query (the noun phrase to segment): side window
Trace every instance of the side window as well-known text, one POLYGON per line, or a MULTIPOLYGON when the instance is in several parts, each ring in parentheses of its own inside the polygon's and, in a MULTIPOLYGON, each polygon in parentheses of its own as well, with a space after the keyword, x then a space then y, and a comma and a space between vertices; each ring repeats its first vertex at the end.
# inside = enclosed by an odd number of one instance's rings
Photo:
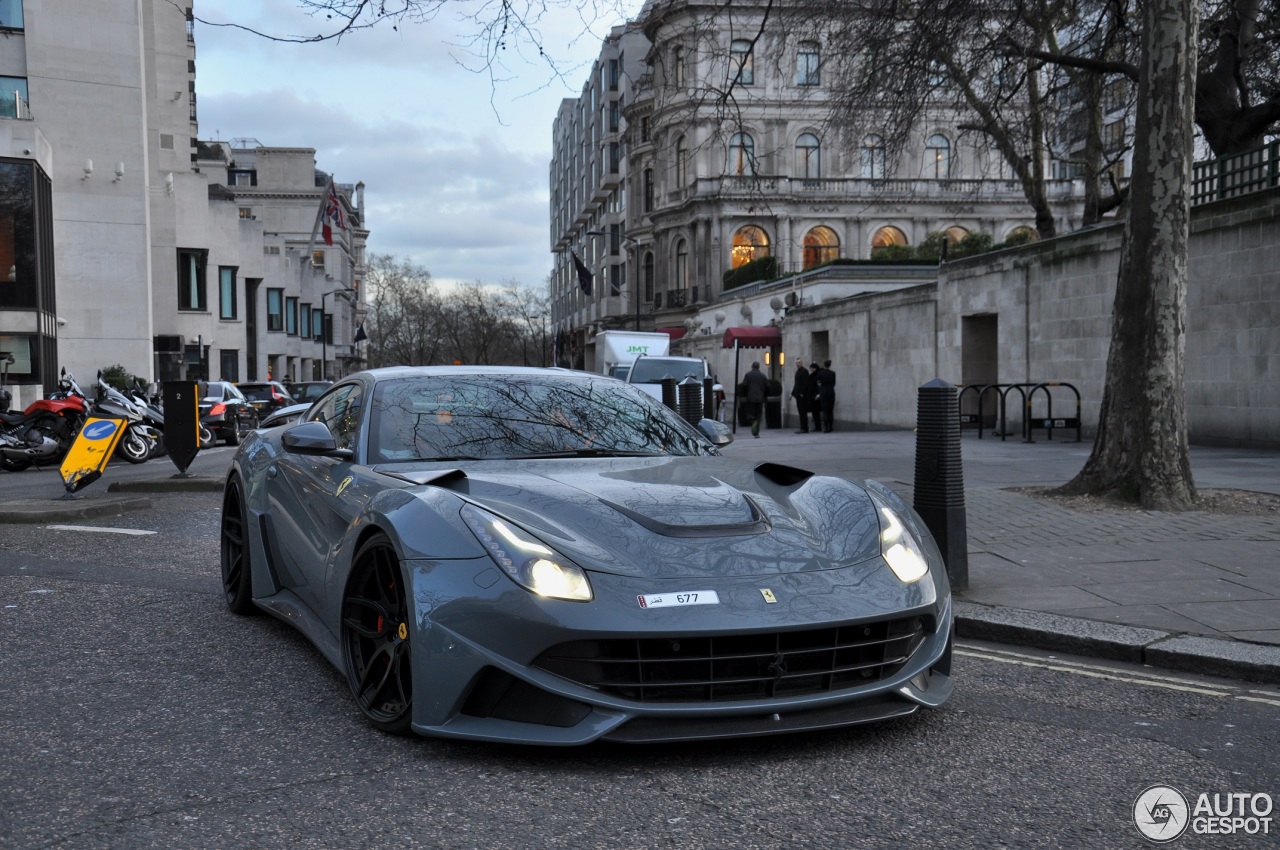
POLYGON ((334 437, 338 448, 355 450, 358 440, 362 410, 363 392, 360 384, 351 384, 339 388, 326 396, 308 418, 312 421, 320 421, 326 424, 334 437))

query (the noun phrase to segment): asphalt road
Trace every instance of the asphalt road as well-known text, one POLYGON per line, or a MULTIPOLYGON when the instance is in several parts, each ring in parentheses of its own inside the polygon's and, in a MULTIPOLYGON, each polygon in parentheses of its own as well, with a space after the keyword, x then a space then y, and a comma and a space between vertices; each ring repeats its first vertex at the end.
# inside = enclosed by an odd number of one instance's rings
MULTIPOLYGON (((385 736, 367 727, 337 672, 290 627, 266 617, 234 618, 221 601, 218 571, 217 493, 158 495, 152 509, 75 525, 152 532, 140 535, 33 525, 0 526, 0 848, 489 848, 641 848, 1146 847, 1131 820, 1135 798, 1150 785, 1167 782, 1187 795, 1244 792, 1280 797, 1280 690, 995 646, 961 644, 955 663, 956 695, 943 709, 899 721, 826 733, 717 743, 635 747, 603 744, 569 751, 385 736)), ((1275 847, 1278 826, 1268 837, 1183 835, 1175 847, 1275 847)), ((0 499, 28 481, 57 484, 56 472, 0 475, 0 499)), ((230 452, 203 453, 194 472, 215 474, 230 452)), ((171 474, 153 462, 117 474, 171 474)))

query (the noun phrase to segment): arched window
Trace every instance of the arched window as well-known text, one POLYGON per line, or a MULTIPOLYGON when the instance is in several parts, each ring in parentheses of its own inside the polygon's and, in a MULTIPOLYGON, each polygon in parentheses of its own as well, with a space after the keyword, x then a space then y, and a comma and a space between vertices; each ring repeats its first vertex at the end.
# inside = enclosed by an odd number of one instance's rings
POLYGON ((754 85, 754 78, 752 49, 752 41, 745 39, 736 39, 731 42, 730 73, 733 82, 743 85, 754 85))
POLYGON ((941 134, 934 134, 929 136, 926 142, 924 169, 924 176, 936 179, 945 179, 951 177, 951 150, 950 143, 947 137, 941 134))
POLYGON ((817 226, 808 231, 805 235, 803 241, 803 268, 808 269, 829 262, 838 258, 840 245, 838 236, 831 228, 824 226, 817 226))
POLYGON ((675 146, 675 161, 674 165, 675 177, 675 183, 678 188, 683 188, 687 182, 687 153, 686 140, 684 136, 680 136, 677 140, 675 146))
POLYGON ((644 298, 645 302, 652 302, 654 291, 655 263, 654 255, 651 251, 647 251, 644 256, 643 265, 644 289, 644 298))
POLYGON ((945 234, 950 244, 957 244, 970 234, 967 228, 955 225, 945 229, 945 234))
POLYGON ((798 137, 796 145, 796 176, 802 179, 815 180, 821 178, 820 145, 818 137, 812 133, 803 133, 798 137))
POLYGON ((683 88, 686 83, 686 70, 685 66, 686 60, 684 45, 677 45, 673 48, 672 59, 673 64, 672 75, 673 84, 677 88, 683 88))
POLYGON ((733 237, 731 268, 737 268, 753 260, 769 256, 769 238, 762 228, 752 225, 746 225, 737 230, 733 237))
POLYGON ((729 169, 731 174, 738 175, 755 175, 754 139, 747 133, 736 133, 730 138, 729 155, 729 169))
POLYGON ((1020 244, 1039 240, 1039 233, 1035 228, 1025 225, 1016 227, 1008 233, 1005 239, 1007 243, 1020 244))
POLYGON ((894 245, 907 245, 908 241, 906 236, 899 228, 892 226, 883 226, 877 230, 873 236, 871 245, 872 249, 886 247, 894 245))
POLYGON ((885 144, 883 139, 880 135, 870 134, 864 138, 861 150, 861 174, 862 178, 881 179, 885 178, 885 144))

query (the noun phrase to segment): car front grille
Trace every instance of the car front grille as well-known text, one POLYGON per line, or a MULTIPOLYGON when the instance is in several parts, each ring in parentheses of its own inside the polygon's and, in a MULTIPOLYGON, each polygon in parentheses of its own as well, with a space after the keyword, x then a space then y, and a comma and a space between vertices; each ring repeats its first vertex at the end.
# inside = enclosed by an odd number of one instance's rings
POLYGON ((791 696, 836 691, 885 680, 900 670, 924 641, 925 623, 918 617, 809 630, 738 635, 589 640, 569 642, 550 648, 534 661, 536 667, 591 688, 622 698, 642 702, 714 702, 791 696))

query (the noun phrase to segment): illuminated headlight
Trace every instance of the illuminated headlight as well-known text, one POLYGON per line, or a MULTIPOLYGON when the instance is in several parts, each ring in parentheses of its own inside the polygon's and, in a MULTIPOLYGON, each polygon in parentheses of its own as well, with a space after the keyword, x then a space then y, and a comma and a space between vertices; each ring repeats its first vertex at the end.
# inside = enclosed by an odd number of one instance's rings
POLYGON ((592 601, 593 594, 585 572, 520 528, 488 512, 467 504, 462 508, 461 516, 495 562, 518 584, 539 596, 574 601, 592 601))
POLYGON ((900 580, 905 583, 915 582, 928 573, 928 565, 921 546, 909 529, 893 509, 878 500, 874 500, 879 512, 881 521, 880 545, 882 557, 900 580))

